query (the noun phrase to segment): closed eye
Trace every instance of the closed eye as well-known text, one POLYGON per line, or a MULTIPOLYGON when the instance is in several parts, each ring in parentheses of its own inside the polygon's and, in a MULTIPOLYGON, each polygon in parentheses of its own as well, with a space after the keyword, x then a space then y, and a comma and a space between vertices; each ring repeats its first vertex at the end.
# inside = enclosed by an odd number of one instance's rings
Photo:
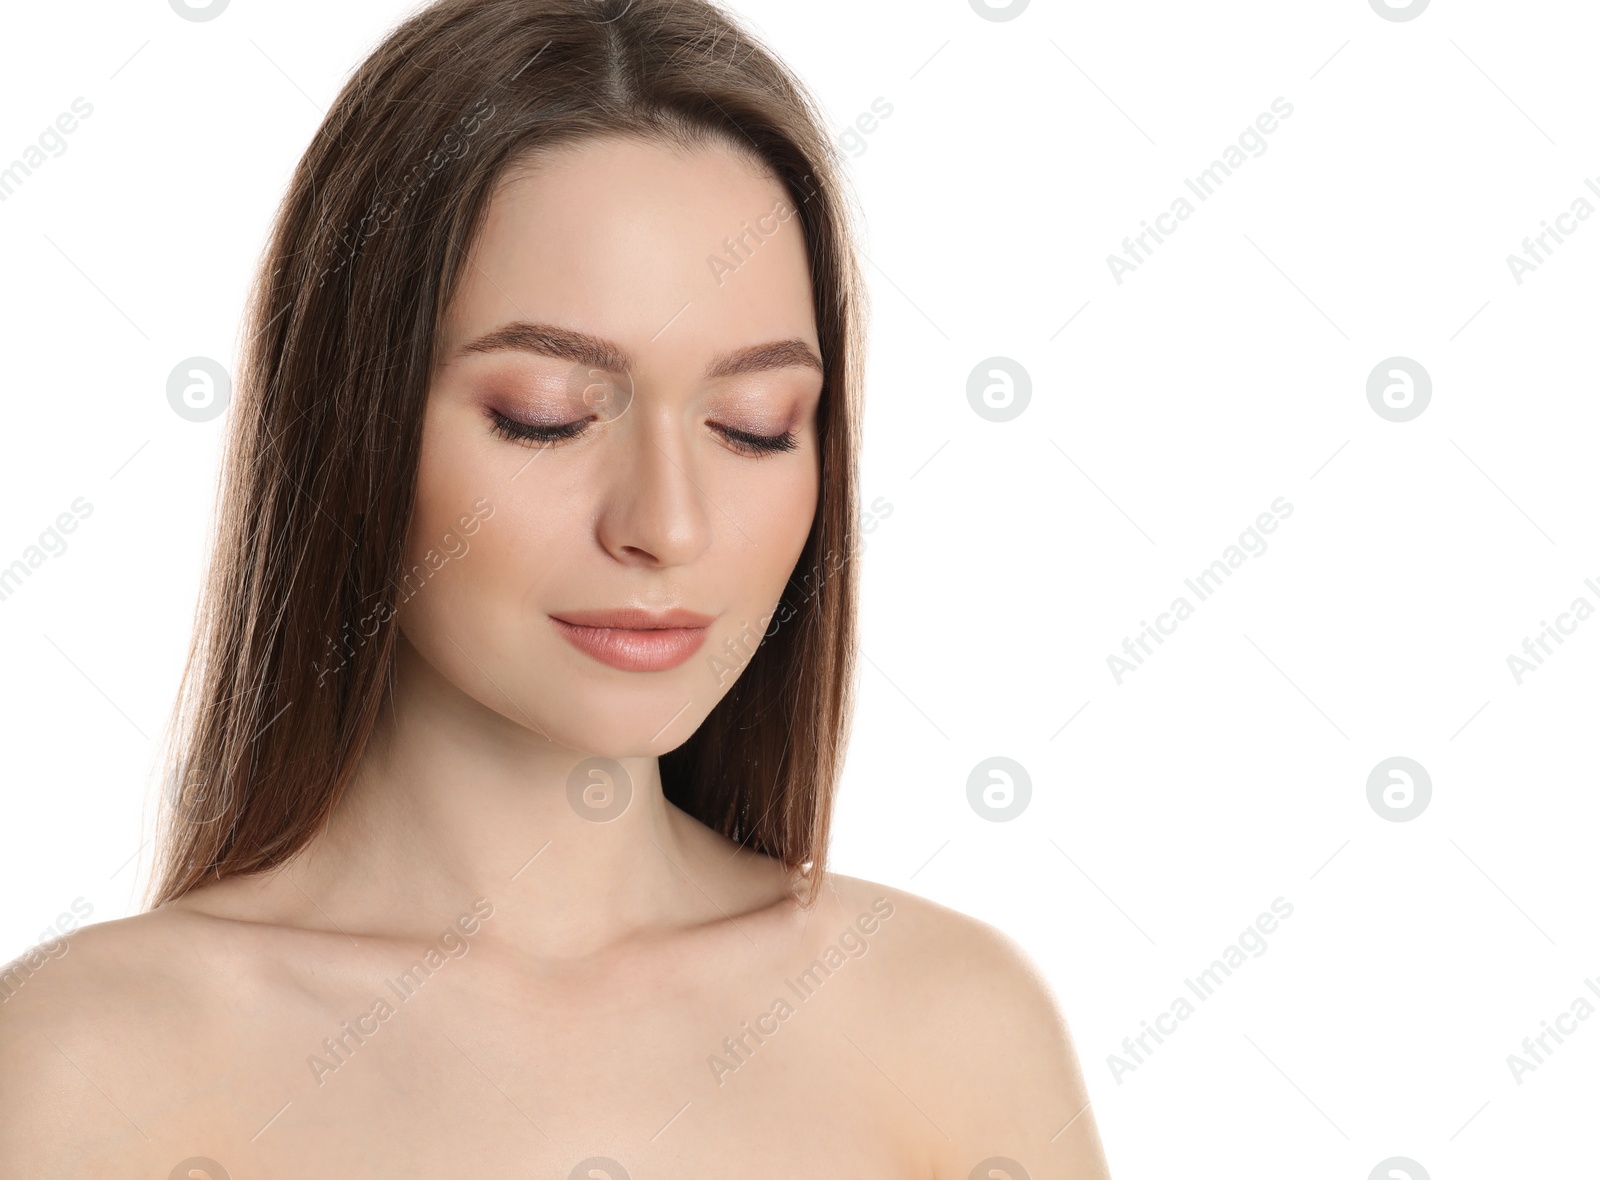
MULTIPOLYGON (((494 433, 509 441, 546 447, 560 445, 584 434, 592 419, 587 418, 552 426, 524 423, 491 408, 490 413, 494 433)), ((730 427, 713 424, 711 425, 742 453, 756 457, 774 453, 790 452, 798 448, 798 438, 792 429, 776 435, 764 435, 743 431, 730 427)))
POLYGON ((491 409, 490 414, 495 434, 510 441, 551 445, 556 445, 580 435, 588 424, 589 418, 554 426, 544 426, 518 421, 507 416, 496 410, 491 409))
POLYGON ((747 448, 749 452, 764 454, 794 451, 799 444, 794 430, 789 430, 777 435, 768 436, 739 431, 729 427, 715 426, 715 428, 737 446, 747 448))

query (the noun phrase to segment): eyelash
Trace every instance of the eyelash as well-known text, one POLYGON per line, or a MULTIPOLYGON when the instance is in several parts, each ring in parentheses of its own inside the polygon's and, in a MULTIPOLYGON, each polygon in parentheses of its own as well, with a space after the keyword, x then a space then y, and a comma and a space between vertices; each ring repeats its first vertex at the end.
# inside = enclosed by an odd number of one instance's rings
MULTIPOLYGON (((583 434, 589 420, 583 419, 553 427, 538 426, 514 420, 496 410, 490 410, 494 434, 509 441, 536 444, 542 446, 556 446, 583 434)), ((799 445, 794 430, 771 436, 753 434, 718 425, 717 430, 751 457, 763 457, 768 454, 792 452, 799 445)))

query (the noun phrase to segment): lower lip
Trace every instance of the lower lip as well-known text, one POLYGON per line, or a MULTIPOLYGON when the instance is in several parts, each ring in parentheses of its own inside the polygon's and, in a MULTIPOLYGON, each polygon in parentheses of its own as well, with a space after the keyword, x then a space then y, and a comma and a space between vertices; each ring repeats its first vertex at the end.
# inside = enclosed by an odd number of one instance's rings
POLYGON ((621 670, 636 671, 659 671, 674 668, 689 660, 704 643, 709 628, 669 628, 654 630, 636 630, 575 625, 552 617, 557 630, 573 645, 596 660, 621 670))

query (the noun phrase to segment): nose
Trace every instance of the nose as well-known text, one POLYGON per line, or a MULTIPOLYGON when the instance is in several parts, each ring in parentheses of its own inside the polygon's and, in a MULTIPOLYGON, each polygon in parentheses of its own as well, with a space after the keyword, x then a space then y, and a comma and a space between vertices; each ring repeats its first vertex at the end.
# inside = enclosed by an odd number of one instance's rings
POLYGON ((688 564, 705 551, 712 541, 715 507, 709 503, 696 477, 689 430, 664 416, 648 421, 637 403, 633 413, 607 425, 616 432, 616 456, 598 526, 599 541, 612 556, 624 564, 667 567, 688 564))

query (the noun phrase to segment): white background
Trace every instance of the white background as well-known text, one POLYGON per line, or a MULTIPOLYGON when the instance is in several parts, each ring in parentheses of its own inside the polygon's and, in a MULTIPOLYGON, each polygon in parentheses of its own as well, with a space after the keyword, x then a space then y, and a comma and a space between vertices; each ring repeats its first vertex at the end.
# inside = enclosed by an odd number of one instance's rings
MULTIPOLYGON (((1518 685, 1506 658, 1600 579, 1595 517, 1597 216, 1517 284, 1505 260, 1600 178, 1593 6, 1437 0, 1414 21, 1383 20, 1365 1, 1030 5, 1016 20, 982 20, 964 0, 738 0, 734 9, 807 80, 840 132, 881 97, 894 107, 850 158, 874 310, 863 493, 894 506, 866 544, 862 699, 837 821, 834 868, 918 892, 1008 930, 1043 968, 1070 1019, 1115 1176, 1365 1177, 1382 1158, 1406 1155, 1443 1178, 1594 1174, 1600 1018, 1586 1022, 1518 1084, 1505 1060, 1597 979, 1594 740, 1600 621, 1587 621, 1518 685), (1119 686, 1106 661, 1280 496, 1294 507, 1272 537, 1119 686), (1279 896, 1294 915, 1138 1068, 1116 1079, 1107 1061, 1279 896), (1031 402, 1012 422, 987 422, 967 403, 967 375, 992 356, 1011 357, 1031 375, 1031 402), (1033 797, 1018 819, 994 824, 968 806, 967 773, 995 754, 1026 767, 1033 797), (1395 754, 1427 767, 1433 798, 1416 820, 1392 823, 1368 805, 1367 774, 1395 754), (1366 401, 1368 372, 1398 354, 1432 375, 1432 402, 1411 422, 1386 421, 1366 401), (1294 110, 1207 202, 1183 187, 1281 95, 1294 110), (1196 211, 1119 285, 1105 259, 1181 194, 1196 211)), ((223 420, 194 425, 167 407, 166 375, 187 356, 235 359, 244 290, 286 180, 344 77, 409 7, 389 0, 235 0, 219 20, 191 24, 159 1, 8 5, 1 22, 0 165, 18 156, 80 95, 94 112, 0 207, 6 405, 0 435, 0 566, 16 558, 78 496, 94 506, 75 534, 1 606, 0 959, 22 952, 78 897, 103 921, 134 910, 154 745, 177 682, 205 545, 223 420)))

